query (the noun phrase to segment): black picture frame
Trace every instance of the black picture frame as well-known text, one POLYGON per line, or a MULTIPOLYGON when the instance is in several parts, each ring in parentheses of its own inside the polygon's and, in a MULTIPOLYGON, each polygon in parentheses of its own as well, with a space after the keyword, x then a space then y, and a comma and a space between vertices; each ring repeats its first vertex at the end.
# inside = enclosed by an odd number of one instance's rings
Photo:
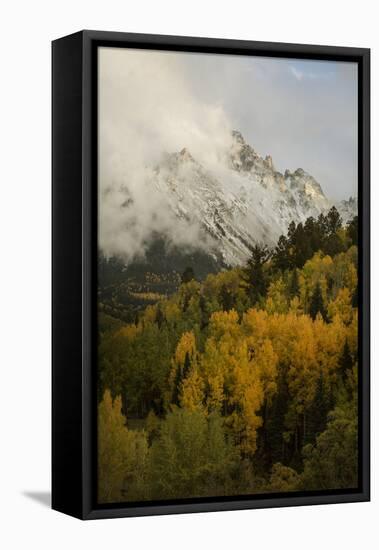
POLYGON ((135 34, 85 30, 52 42, 52 168, 53 256, 52 326, 52 508, 81 519, 90 519, 290 506, 368 501, 370 497, 370 49, 186 37, 135 34), (359 137, 358 168, 359 206, 359 434, 359 488, 355 490, 319 491, 304 493, 273 494, 244 497, 201 499, 100 506, 96 504, 96 317, 97 267, 97 47, 103 46, 261 56, 358 62, 358 87, 359 137))

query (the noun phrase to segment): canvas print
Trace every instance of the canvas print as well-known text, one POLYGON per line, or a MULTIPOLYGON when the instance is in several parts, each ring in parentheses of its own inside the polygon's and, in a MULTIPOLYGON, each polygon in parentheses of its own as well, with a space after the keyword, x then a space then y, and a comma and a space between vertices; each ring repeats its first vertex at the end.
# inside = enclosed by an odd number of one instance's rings
POLYGON ((169 501, 351 489, 358 488, 358 268, 358 71, 356 63, 102 47, 98 51, 98 206, 97 499, 99 504, 169 501))

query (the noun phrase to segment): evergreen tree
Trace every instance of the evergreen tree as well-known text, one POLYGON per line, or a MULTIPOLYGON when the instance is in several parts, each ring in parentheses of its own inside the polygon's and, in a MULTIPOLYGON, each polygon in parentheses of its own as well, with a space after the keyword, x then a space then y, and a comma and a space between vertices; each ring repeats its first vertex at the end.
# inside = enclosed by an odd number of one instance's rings
POLYGON ((176 374, 174 382, 173 395, 172 400, 173 404, 178 405, 180 404, 180 398, 182 387, 183 382, 188 375, 191 368, 191 362, 190 357, 188 351, 185 354, 184 365, 178 364, 176 374))
POLYGON ((317 437, 315 445, 306 445, 303 450, 304 462, 304 471, 302 475, 302 486, 308 490, 336 489, 345 488, 353 488, 358 486, 358 428, 356 403, 351 401, 338 405, 328 416, 327 428, 317 437))
POLYGON ((324 246, 324 250, 325 254, 329 255, 332 257, 344 251, 345 247, 344 243, 341 237, 338 233, 332 233, 327 239, 324 246))
POLYGON ((338 368, 339 373, 341 376, 343 381, 345 382, 347 378, 348 373, 353 367, 353 359, 351 354, 350 351, 347 340, 345 340, 344 346, 341 355, 339 359, 338 368))
POLYGON ((326 217, 326 228, 328 235, 335 234, 342 226, 342 219, 338 211, 334 205, 329 211, 326 217))
POLYGON ((327 292, 328 298, 330 298, 332 291, 334 282, 333 277, 328 274, 326 277, 327 287, 327 292))
POLYGON ((329 410, 330 400, 325 392, 323 377, 322 372, 318 379, 316 389, 315 395, 310 407, 308 409, 304 414, 306 414, 306 418, 304 434, 304 444, 312 443, 315 442, 317 436, 325 430, 327 422, 327 417, 329 410))
POLYGON ((311 254, 313 255, 316 252, 322 249, 323 245, 323 239, 322 230, 318 222, 312 217, 308 217, 304 225, 304 230, 306 238, 310 245, 311 254))
POLYGON ((311 245, 311 241, 308 237, 302 223, 299 223, 297 226, 292 239, 294 262, 294 267, 302 268, 307 260, 311 258, 313 254, 312 246, 311 245))
POLYGON ((358 308, 359 298, 359 294, 358 285, 357 285, 352 295, 352 307, 358 308))
POLYGON ((327 220, 325 215, 321 213, 317 219, 317 226, 321 241, 321 247, 327 236, 327 231, 328 233, 327 226, 327 220))
POLYGON ((234 305, 234 299, 232 294, 230 290, 227 285, 222 285, 220 293, 220 299, 222 306, 223 311, 228 311, 232 309, 234 305))
POLYGON ((187 351, 185 355, 184 365, 183 366, 182 379, 184 379, 188 376, 191 366, 191 362, 190 357, 188 351, 187 351))
POLYGON ((255 245, 252 250, 251 255, 243 272, 242 278, 244 282, 243 286, 247 291, 253 305, 258 301, 260 297, 264 297, 266 295, 269 281, 267 273, 265 271, 264 267, 270 256, 270 251, 266 245, 263 246, 255 245))
POLYGON ((196 278, 195 277, 195 276, 193 268, 189 266, 184 271, 181 277, 181 281, 183 284, 188 283, 196 278))
POLYGON ((172 402, 173 404, 179 406, 181 388, 182 380, 183 379, 182 372, 182 368, 179 364, 177 367, 174 383, 172 398, 172 402))
POLYGON ((294 268, 291 274, 289 291, 291 299, 299 295, 300 285, 299 286, 298 269, 294 268))
POLYGON ((327 312, 324 303, 320 284, 317 281, 314 291, 312 295, 309 309, 309 313, 312 319, 315 320, 318 313, 320 313, 323 319, 327 321, 327 312))
POLYGON ((296 230, 296 225, 294 221, 291 221, 288 227, 287 235, 287 239, 290 246, 294 244, 294 238, 296 230))
POLYGON ((281 235, 279 238, 273 254, 273 263, 275 267, 280 270, 284 271, 291 268, 292 262, 291 260, 289 242, 285 236, 281 235))
POLYGON ((357 246, 358 244, 358 218, 356 215, 353 219, 348 222, 347 227, 347 234, 350 238, 352 242, 352 244, 357 246))
POLYGON ((207 311, 206 305, 206 301, 203 295, 204 294, 201 294, 199 299, 200 319, 200 326, 201 330, 205 329, 208 325, 209 321, 209 315, 207 311))
POLYGON ((344 244, 339 233, 342 226, 342 219, 337 209, 333 206, 329 211, 326 217, 326 229, 327 237, 324 244, 323 251, 330 256, 334 256, 344 250, 344 244))
POLYGON ((159 305, 158 304, 155 321, 157 323, 159 330, 165 320, 165 319, 164 315, 159 305))
POLYGON ((285 430, 285 419, 288 408, 290 397, 287 381, 287 369, 284 365, 280 365, 279 370, 278 383, 278 390, 274 397, 270 406, 267 411, 267 416, 265 424, 260 432, 265 431, 265 436, 261 432, 261 437, 264 441, 263 445, 266 456, 267 465, 271 466, 273 463, 286 461, 286 447, 283 438, 283 434, 285 430))

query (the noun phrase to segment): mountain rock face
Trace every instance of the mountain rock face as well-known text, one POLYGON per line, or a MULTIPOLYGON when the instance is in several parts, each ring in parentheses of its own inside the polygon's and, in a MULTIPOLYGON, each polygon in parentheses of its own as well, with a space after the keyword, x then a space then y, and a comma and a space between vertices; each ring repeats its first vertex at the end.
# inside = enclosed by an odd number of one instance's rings
MULTIPOLYGON (((220 167, 210 170, 201 165, 186 148, 176 153, 164 155, 161 162, 153 171, 152 184, 164 197, 173 213, 183 221, 201 226, 210 239, 209 251, 211 255, 217 250, 227 265, 234 265, 244 263, 249 255, 251 247, 258 242, 271 246, 275 245, 279 236, 286 232, 291 221, 297 223, 305 221, 310 216, 316 217, 330 209, 333 204, 324 194, 320 184, 309 174, 300 168, 293 172, 286 170, 284 174, 277 171, 270 155, 263 158, 246 142, 240 132, 234 130, 233 135, 232 147, 220 167)), ((357 199, 351 198, 336 205, 345 223, 357 213, 357 199)))
POLYGON ((345 224, 346 223, 358 214, 358 201, 356 197, 351 197, 347 200, 343 200, 335 205, 339 212, 345 224))

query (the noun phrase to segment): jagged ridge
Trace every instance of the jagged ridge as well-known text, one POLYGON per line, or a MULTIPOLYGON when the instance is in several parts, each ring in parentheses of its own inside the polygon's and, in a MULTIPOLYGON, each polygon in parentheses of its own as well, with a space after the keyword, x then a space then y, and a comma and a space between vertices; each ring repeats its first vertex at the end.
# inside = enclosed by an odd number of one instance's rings
MULTIPOLYGON (((319 183, 309 174, 300 168, 293 172, 286 170, 284 174, 277 171, 270 155, 263 158, 246 142, 240 132, 232 131, 233 141, 232 146, 225 160, 225 169, 220 174, 211 172, 203 167, 185 147, 179 152, 164 155, 161 163, 154 170, 153 184, 165 197, 176 216, 190 223, 200 224, 213 239, 209 252, 212 253, 212 246, 222 254, 225 263, 233 265, 245 262, 254 243, 275 244, 280 234, 285 233, 291 220, 298 223, 311 216, 316 217, 330 208, 333 204, 325 195, 319 183)), ((357 207, 356 199, 350 199, 337 205, 341 212, 345 222, 356 213, 357 207)))

